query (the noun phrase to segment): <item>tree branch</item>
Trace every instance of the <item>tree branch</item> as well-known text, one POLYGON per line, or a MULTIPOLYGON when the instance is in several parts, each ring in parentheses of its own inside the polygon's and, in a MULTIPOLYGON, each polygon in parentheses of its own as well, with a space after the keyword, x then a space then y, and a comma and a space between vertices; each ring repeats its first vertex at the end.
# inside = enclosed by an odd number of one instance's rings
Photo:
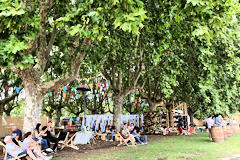
POLYGON ((41 87, 41 91, 44 96, 47 92, 48 92, 52 90, 56 89, 62 86, 67 84, 76 79, 79 74, 80 66, 87 52, 86 52, 91 43, 91 39, 90 38, 86 38, 83 43, 82 46, 84 49, 84 51, 82 52, 78 52, 78 53, 75 60, 74 64, 72 66, 72 72, 70 75, 69 73, 62 77, 58 79, 53 80, 48 82, 43 83, 40 87, 41 87))

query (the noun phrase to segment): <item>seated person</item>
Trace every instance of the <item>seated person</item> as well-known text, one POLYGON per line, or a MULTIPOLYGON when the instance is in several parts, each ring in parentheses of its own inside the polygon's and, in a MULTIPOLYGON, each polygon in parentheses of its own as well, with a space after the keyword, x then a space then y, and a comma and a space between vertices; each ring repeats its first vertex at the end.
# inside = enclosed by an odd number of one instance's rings
POLYGON ((129 127, 128 125, 128 128, 129 132, 133 132, 135 125, 134 127, 134 123, 131 123, 129 127))
POLYGON ((46 139, 43 139, 42 136, 45 135, 46 131, 47 133, 47 129, 43 130, 41 130, 42 128, 41 124, 39 122, 36 126, 36 128, 35 128, 33 136, 33 140, 40 143, 41 144, 41 148, 43 151, 46 147, 46 151, 51 152, 52 152, 54 151, 50 148, 49 147, 46 139))
POLYGON ((53 148, 51 149, 54 151, 57 149, 58 143, 59 142, 58 138, 56 138, 53 132, 52 126, 52 122, 50 120, 47 125, 48 126, 45 126, 41 129, 44 130, 47 128, 46 135, 42 137, 47 140, 48 144, 48 146, 50 146, 50 142, 53 142, 54 144, 53 148))
MULTIPOLYGON (((27 149, 25 150, 19 146, 18 146, 14 143, 13 142, 11 137, 10 136, 6 136, 4 139, 5 144, 6 142, 6 147, 8 151, 8 154, 13 157, 15 158, 22 155, 27 154, 29 155, 31 159, 36 160, 38 160, 34 154, 34 153, 39 157, 41 157, 41 153, 37 151, 35 153, 35 150, 33 154, 33 151, 31 149, 27 149)), ((49 160, 51 159, 46 157, 44 160, 49 160)))
POLYGON ((41 150, 37 142, 35 142, 32 138, 32 134, 31 132, 27 132, 24 136, 24 140, 22 145, 22 149, 26 151, 29 150, 37 154, 37 155, 45 160, 49 160, 52 159, 52 156, 48 157, 44 156, 41 152, 41 150))
POLYGON ((66 130, 71 131, 73 131, 74 130, 71 125, 71 124, 70 120, 66 126, 66 130))
POLYGON ((127 123, 124 123, 123 129, 125 133, 129 133, 129 131, 127 123))
POLYGON ((145 135, 141 136, 140 134, 140 130, 136 128, 134 128, 133 132, 131 134, 133 135, 137 142, 138 142, 143 145, 146 144, 147 144, 147 136, 145 135))
POLYGON ((118 144, 118 146, 123 144, 123 143, 127 145, 128 146, 130 145, 126 144, 130 141, 132 144, 131 146, 135 146, 135 139, 133 135, 129 133, 126 133, 123 128, 120 133, 121 137, 120 135, 120 144, 118 144))
POLYGON ((187 133, 187 135, 196 134, 198 133, 195 133, 195 129, 196 125, 190 125, 190 127, 187 133))
POLYGON ((183 135, 183 130, 182 125, 178 124, 177 127, 178 132, 177 135, 183 135))
POLYGON ((170 133, 170 130, 165 126, 164 125, 162 129, 163 133, 163 137, 164 136, 170 133))
POLYGON ((110 128, 110 125, 107 131, 106 129, 107 139, 106 141, 110 140, 109 139, 109 134, 111 134, 111 140, 109 141, 113 141, 114 135, 116 134, 116 130, 115 126, 111 126, 110 128))
POLYGON ((12 132, 12 136, 13 140, 12 138, 13 142, 17 145, 21 145, 17 143, 20 141, 22 141, 22 131, 20 129, 19 130, 15 124, 12 123, 10 124, 12 132))

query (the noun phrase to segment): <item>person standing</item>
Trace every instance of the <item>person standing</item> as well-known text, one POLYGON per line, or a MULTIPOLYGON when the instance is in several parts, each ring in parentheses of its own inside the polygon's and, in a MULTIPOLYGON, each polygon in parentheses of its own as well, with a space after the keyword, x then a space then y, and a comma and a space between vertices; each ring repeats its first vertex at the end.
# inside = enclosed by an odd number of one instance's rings
POLYGON ((207 119, 206 118, 207 128, 209 132, 209 136, 211 142, 212 140, 211 129, 214 124, 214 120, 212 119, 212 115, 209 115, 207 119))

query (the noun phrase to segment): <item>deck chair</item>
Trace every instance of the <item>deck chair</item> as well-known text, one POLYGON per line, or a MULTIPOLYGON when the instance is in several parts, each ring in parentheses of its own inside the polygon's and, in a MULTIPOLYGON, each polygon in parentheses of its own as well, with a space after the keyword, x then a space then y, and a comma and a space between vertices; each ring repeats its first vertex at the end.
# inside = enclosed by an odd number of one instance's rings
MULTIPOLYGON (((59 141, 60 146, 61 145, 63 145, 68 141, 69 133, 68 131, 67 133, 64 140, 59 141)), ((58 134, 57 139, 59 136, 58 134)))
MULTIPOLYGON (((73 141, 77 133, 77 131, 70 139, 66 140, 67 141, 63 140, 65 141, 63 145, 62 144, 61 150, 66 147, 68 147, 72 148, 76 150, 79 150, 79 148, 73 144, 73 141)), ((65 137, 68 138, 68 136, 65 137)), ((69 132, 68 131, 68 133, 69 133, 69 132)))
POLYGON ((21 158, 28 156, 26 154, 16 157, 12 157, 9 155, 9 151, 7 150, 6 145, 2 142, 0 140, 0 145, 3 146, 3 150, 4 158, 3 160, 7 160, 8 157, 8 160, 21 160, 21 158))
POLYGON ((135 144, 135 142, 136 141, 131 140, 130 138, 125 139, 120 135, 122 134, 118 134, 120 137, 120 141, 118 142, 120 142, 117 146, 125 145, 128 146, 136 146, 136 142, 135 144), (133 144, 135 145, 129 145, 128 143, 129 141, 133 144))

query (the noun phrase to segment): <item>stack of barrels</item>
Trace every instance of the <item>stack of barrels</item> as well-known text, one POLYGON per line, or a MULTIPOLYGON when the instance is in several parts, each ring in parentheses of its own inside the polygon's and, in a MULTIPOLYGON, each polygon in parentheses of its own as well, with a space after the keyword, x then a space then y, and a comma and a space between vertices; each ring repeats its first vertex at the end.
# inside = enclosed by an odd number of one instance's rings
POLYGON ((233 136, 235 134, 240 133, 240 129, 238 125, 227 125, 226 127, 220 126, 212 126, 211 131, 212 140, 213 142, 217 142, 218 143, 223 142, 228 139, 228 138, 233 136))

